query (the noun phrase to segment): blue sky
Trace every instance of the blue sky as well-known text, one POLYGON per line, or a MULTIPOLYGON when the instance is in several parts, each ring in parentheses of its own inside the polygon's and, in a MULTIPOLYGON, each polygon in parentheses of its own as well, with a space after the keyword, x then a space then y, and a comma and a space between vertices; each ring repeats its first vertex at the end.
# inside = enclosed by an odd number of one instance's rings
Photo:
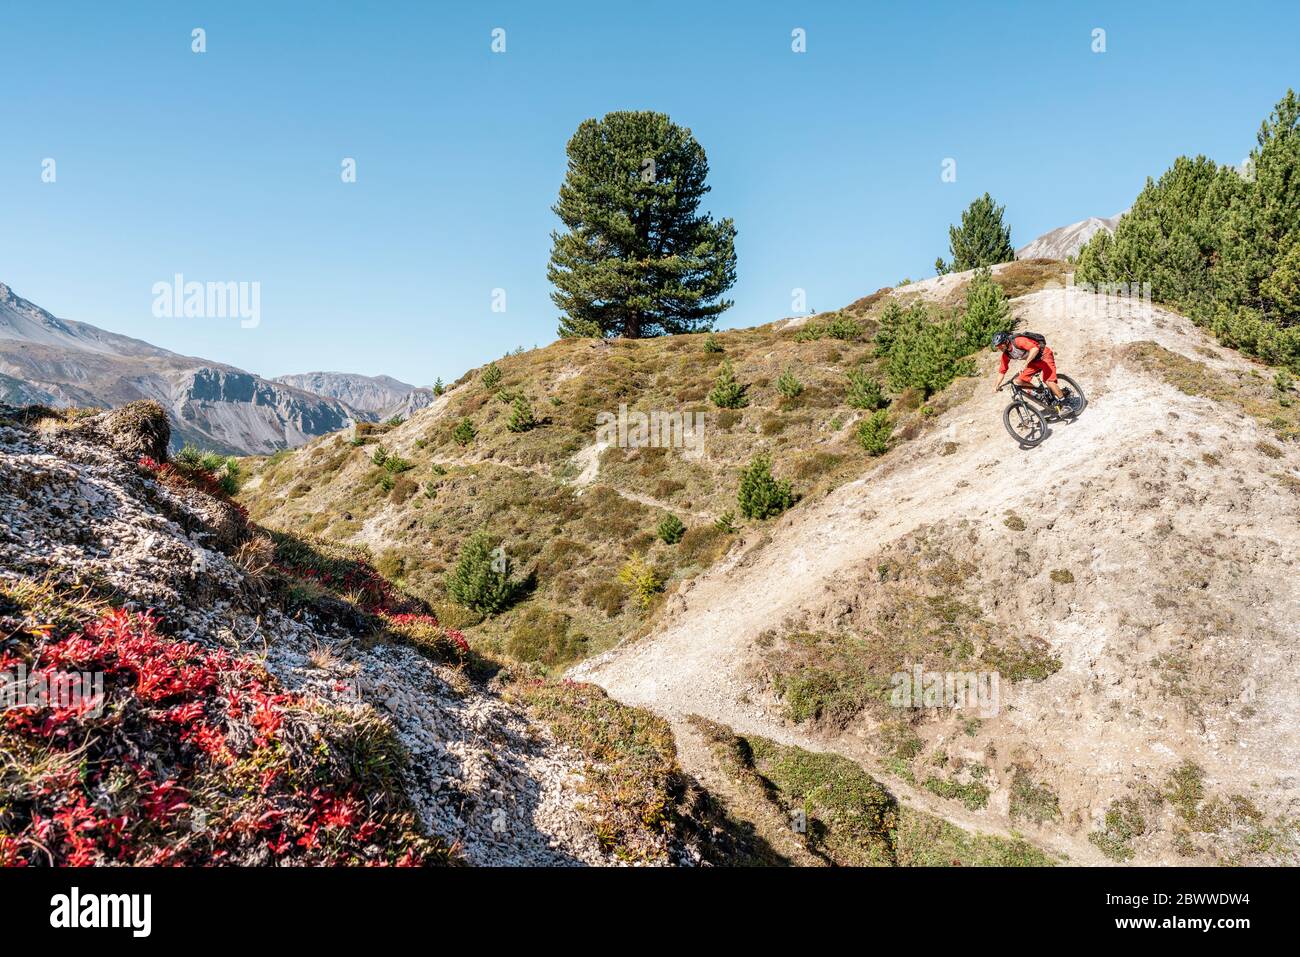
POLYGON ((828 310, 905 277, 925 278, 946 249, 946 227, 985 189, 1004 205, 1017 246, 1057 225, 1125 209, 1144 181, 1184 152, 1235 163, 1247 155, 1260 121, 1298 76, 1300 19, 1292 3, 684 3, 649 3, 7 3, 0 7, 0 281, 56 314, 268 375, 323 369, 390 374, 418 384, 447 379, 516 347, 551 342, 557 319, 545 273, 566 141, 581 120, 621 109, 658 109, 692 130, 711 159, 709 210, 737 221, 738 280, 721 327, 753 325, 791 314, 791 289, 806 288, 809 307, 828 310), (178 273, 190 280, 260 282, 261 324, 246 330, 235 319, 155 318, 151 288, 178 273), (806 29, 807 53, 791 52, 791 29, 806 29), (194 27, 206 29, 207 53, 190 52, 194 27), (343 158, 356 158, 357 183, 339 178, 343 158), (491 52, 491 30, 506 30, 506 53, 491 52), (941 182, 941 163, 956 158, 957 182, 941 182), (56 160, 57 182, 40 179, 45 158, 56 160), (1090 49, 1098 26, 1106 31, 1106 53, 1090 49), (497 288, 506 290, 506 312, 490 309, 497 288))

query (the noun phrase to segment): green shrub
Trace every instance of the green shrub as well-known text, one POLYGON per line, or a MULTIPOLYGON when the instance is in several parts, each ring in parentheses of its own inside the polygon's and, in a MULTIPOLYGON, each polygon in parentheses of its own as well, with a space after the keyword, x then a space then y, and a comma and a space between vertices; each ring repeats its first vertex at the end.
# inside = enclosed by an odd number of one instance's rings
POLYGON ((857 432, 858 441, 871 456, 882 456, 888 449, 893 427, 887 411, 882 409, 875 412, 860 423, 857 432))
POLYGON ((1285 369, 1276 371, 1274 383, 1279 404, 1286 409, 1293 404, 1292 393, 1294 385, 1292 375, 1285 369))
POLYGON ((432 391, 435 397, 441 397, 446 391, 446 387, 442 380, 439 376, 435 381, 432 387, 432 391))
POLYGON ((831 338, 843 341, 857 340, 861 335, 863 329, 859 323, 843 313, 837 312, 827 318, 820 320, 810 320, 804 323, 795 334, 794 339, 798 342, 816 341, 825 338, 831 338))
POLYGON ((203 452, 190 443, 186 443, 182 449, 174 455, 173 459, 178 464, 193 468, 198 467, 203 459, 203 452))
POLYGON ((897 393, 913 387, 926 398, 948 386, 956 376, 973 374, 974 366, 971 360, 962 358, 968 354, 958 322, 950 319, 929 321, 928 310, 915 308, 899 316, 897 323, 886 331, 883 326, 877 336, 877 349, 882 348, 880 333, 885 333, 884 359, 890 386, 897 393))
POLYGON ((447 591, 452 599, 465 607, 484 613, 495 613, 507 607, 517 594, 519 585, 511 577, 511 562, 502 549, 492 547, 490 538, 482 531, 470 536, 461 547, 456 566, 446 580, 447 591))
POLYGON ((374 465, 383 467, 388 459, 389 452, 383 444, 378 444, 372 454, 371 460, 374 465))
POLYGON ((930 320, 929 308, 923 300, 916 300, 906 310, 896 301, 891 299, 886 304, 880 316, 874 338, 875 352, 879 357, 888 357, 901 333, 921 327, 930 320))
POLYGON ((405 422, 405 417, 400 415, 394 415, 384 422, 385 425, 391 427, 395 427, 399 426, 405 422))
POLYGON ((663 588, 663 580, 653 567, 648 564, 640 554, 634 554, 618 571, 618 580, 630 588, 638 604, 643 608, 648 607, 656 593, 663 588))
POLYGON ((741 513, 748 518, 762 520, 779 514, 793 505, 795 500, 789 481, 777 481, 772 474, 770 458, 765 454, 760 454, 753 459, 751 463, 742 473, 738 493, 738 502, 741 513))
POLYGON ((406 568, 405 559, 400 552, 390 549, 380 554, 375 562, 375 569, 382 576, 390 581, 395 581, 401 578, 405 573, 406 568))
POLYGON ((565 613, 534 607, 523 612, 511 627, 505 648, 508 654, 521 661, 538 662, 548 667, 554 667, 583 657, 588 639, 586 635, 572 633, 570 617, 565 613))
POLYGON ((715 406, 725 409, 738 409, 747 405, 748 401, 745 395, 746 387, 736 381, 730 361, 724 361, 721 366, 713 388, 709 394, 708 398, 715 406))
POLYGON ((512 432, 519 433, 528 431, 536 427, 538 423, 533 413, 531 405, 525 396, 521 395, 515 398, 511 415, 506 427, 512 432))
POLYGON ((1014 324, 1010 311, 1009 303, 1000 285, 993 280, 991 272, 988 268, 979 268, 975 273, 968 287, 965 305, 959 320, 964 351, 970 353, 989 347, 994 334, 1000 332, 1010 332, 1014 324))
POLYGON ((494 361, 484 368, 481 374, 481 382, 489 390, 493 389, 498 385, 502 378, 502 372, 494 361))
POLYGON ((414 467, 412 462, 396 455, 389 454, 381 464, 390 473, 395 474, 406 471, 414 467))
POLYGON ((825 326, 825 335, 831 338, 843 341, 850 341, 858 338, 862 331, 860 324, 842 313, 836 312, 825 326))
POLYGON ((847 374, 847 384, 845 400, 850 407, 871 411, 885 407, 888 403, 878 382, 873 378, 867 375, 865 371, 860 368, 856 370, 850 370, 847 374))
POLYGON ((187 470, 206 472, 214 479, 225 494, 232 496, 238 493, 240 486, 241 472, 238 460, 230 456, 224 456, 215 452, 201 450, 187 442, 184 447, 173 456, 174 463, 187 470))
POLYGON ((707 353, 719 354, 725 351, 721 343, 714 334, 709 334, 706 338, 704 344, 704 351, 707 353))
POLYGON ((674 514, 668 513, 657 527, 657 535, 665 544, 674 545, 679 542, 685 533, 686 527, 674 514))
POLYGON ((472 443, 477 435, 477 430, 470 419, 467 417, 461 420, 455 428, 453 432, 453 438, 460 446, 464 447, 472 443))
POLYGON ((734 513, 728 510, 723 512, 714 522, 714 527, 720 531, 729 534, 733 534, 738 531, 738 527, 736 526, 734 513))
POLYGON ((776 387, 779 394, 788 399, 794 399, 802 393, 804 388, 802 384, 794 375, 791 370, 786 369, 777 380, 776 387))

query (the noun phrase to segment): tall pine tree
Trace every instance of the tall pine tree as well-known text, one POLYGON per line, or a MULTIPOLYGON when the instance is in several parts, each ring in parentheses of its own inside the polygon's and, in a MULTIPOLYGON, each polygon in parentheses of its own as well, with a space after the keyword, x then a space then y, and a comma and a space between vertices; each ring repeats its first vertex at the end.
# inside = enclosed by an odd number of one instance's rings
POLYGON ((554 210, 567 229, 555 232, 547 277, 556 286, 551 299, 564 312, 559 329, 560 336, 644 337, 706 330, 732 302, 720 297, 736 281, 735 228, 731 219, 714 220, 696 211, 707 187, 708 163, 703 149, 689 131, 658 112, 616 112, 583 122, 567 145, 568 171, 554 210))
POLYGON ((1004 207, 996 204, 987 192, 983 196, 974 200, 962 214, 960 226, 951 226, 949 230, 951 261, 945 262, 942 258, 936 259, 936 271, 941 274, 985 267, 1013 260, 1015 256, 1010 237, 1010 228, 1003 223, 1004 207))

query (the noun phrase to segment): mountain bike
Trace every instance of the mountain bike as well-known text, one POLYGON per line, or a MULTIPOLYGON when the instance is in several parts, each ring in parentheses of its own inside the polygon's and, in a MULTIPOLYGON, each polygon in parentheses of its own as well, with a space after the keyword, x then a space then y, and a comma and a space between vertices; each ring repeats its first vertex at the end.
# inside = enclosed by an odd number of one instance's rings
POLYGON ((999 388, 1011 387, 1013 400, 1003 414, 1004 425, 1011 436, 1024 448, 1034 448, 1048 436, 1048 422, 1071 421, 1078 418, 1088 403, 1082 388, 1070 377, 1058 373, 1057 383, 1064 395, 1061 412, 1056 412, 1056 397, 1042 384, 1040 375, 1036 374, 1029 387, 1022 386, 1014 378, 999 388))

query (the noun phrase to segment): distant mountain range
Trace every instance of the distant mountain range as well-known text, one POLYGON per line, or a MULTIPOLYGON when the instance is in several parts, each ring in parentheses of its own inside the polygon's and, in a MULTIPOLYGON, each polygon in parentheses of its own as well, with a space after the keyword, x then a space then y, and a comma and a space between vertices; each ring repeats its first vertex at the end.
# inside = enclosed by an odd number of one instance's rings
POLYGON ((435 397, 431 389, 417 387, 385 375, 373 377, 350 373, 328 372, 312 372, 302 374, 277 376, 272 381, 320 396, 340 401, 356 413, 357 418, 370 421, 384 421, 396 416, 407 417, 431 404, 435 397))
POLYGON ((1038 237, 1023 247, 1016 251, 1016 259, 1044 258, 1064 260, 1077 255, 1083 246, 1099 231, 1104 230, 1112 234, 1123 212, 1108 218, 1090 217, 1081 221, 1054 229, 1038 237))
POLYGON ((167 411, 173 427, 173 446, 189 443, 228 454, 261 454, 301 444, 314 437, 344 428, 356 421, 374 421, 420 408, 432 401, 432 393, 390 378, 328 373, 265 379, 229 365, 177 354, 137 339, 115 334, 83 322, 59 319, 0 283, 0 402, 11 404, 39 403, 54 406, 115 407, 137 399, 156 399, 167 411))

